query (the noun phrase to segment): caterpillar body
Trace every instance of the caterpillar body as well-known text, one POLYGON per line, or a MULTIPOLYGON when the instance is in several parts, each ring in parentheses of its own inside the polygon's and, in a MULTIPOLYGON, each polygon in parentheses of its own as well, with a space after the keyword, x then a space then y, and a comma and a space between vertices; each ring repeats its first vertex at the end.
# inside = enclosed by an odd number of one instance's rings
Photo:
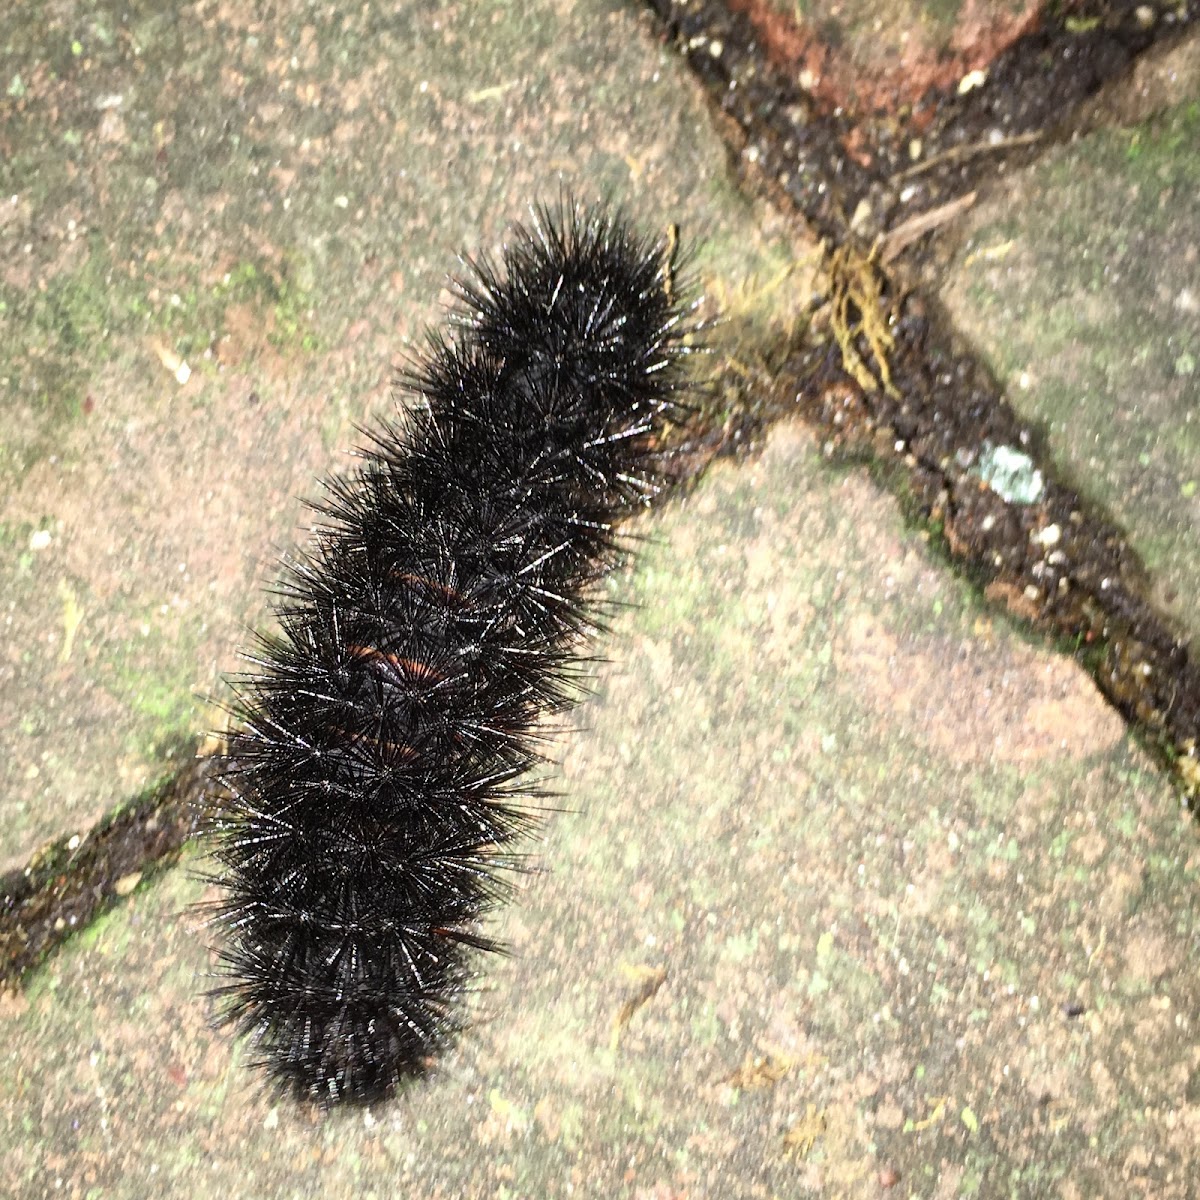
POLYGON ((674 238, 647 239, 621 214, 562 201, 512 229, 499 261, 480 256, 454 284, 449 337, 433 333, 400 384, 420 403, 374 433, 355 474, 326 483, 310 549, 289 560, 278 593, 278 633, 258 636, 247 673, 234 680, 233 723, 222 766, 226 794, 209 820, 222 898, 212 916, 220 941, 219 1016, 252 1040, 256 1060, 278 1089, 321 1105, 382 1100, 428 1068, 462 1030, 475 951, 501 948, 480 932, 480 920, 509 894, 542 785, 530 775, 544 760, 545 720, 578 701, 586 663, 586 640, 601 622, 595 586, 623 555, 616 523, 662 487, 661 433, 688 418, 686 358, 697 326, 673 278, 674 238))

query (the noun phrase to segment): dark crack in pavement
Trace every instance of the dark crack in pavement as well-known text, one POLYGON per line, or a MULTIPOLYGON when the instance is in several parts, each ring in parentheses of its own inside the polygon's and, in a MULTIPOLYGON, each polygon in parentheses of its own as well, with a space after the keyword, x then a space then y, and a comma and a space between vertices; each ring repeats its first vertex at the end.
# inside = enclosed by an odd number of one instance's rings
MULTIPOLYGON (((909 103, 896 87, 876 94, 876 106, 863 108, 848 95, 826 86, 802 86, 816 33, 763 1, 724 5, 717 0, 644 0, 705 90, 723 122, 733 155, 755 182, 785 200, 823 236, 838 244, 850 234, 869 239, 887 234, 916 237, 936 227, 944 209, 1009 166, 1030 161, 1046 143, 1069 134, 1072 116, 1081 104, 1153 45, 1174 40, 1200 15, 1200 0, 1154 5, 1127 0, 1046 5, 1031 26, 983 67, 954 80, 954 86, 930 86, 909 103)), ((818 57, 824 65, 830 56, 826 47, 818 57)))
MULTIPOLYGON (((12 360, 58 404, 15 430, 21 477, 42 470, 76 420, 82 470, 156 471, 170 483, 154 524, 136 487, 117 502, 96 482, 65 516, 4 531, 44 630, 62 610, 67 642, 38 641, 50 702, 18 747, 56 724, 74 751, 75 711, 52 707, 64 693, 94 708, 101 731, 120 702, 167 709, 161 689, 79 684, 80 645, 101 658, 91 577, 61 552, 96 550, 85 524, 125 517, 147 546, 110 569, 169 576, 190 540, 223 530, 179 576, 180 611, 205 605, 211 625, 183 638, 172 598, 161 624, 204 681, 250 608, 238 589, 295 522, 285 503, 387 392, 388 358, 422 317, 453 247, 485 244, 549 173, 627 192, 643 216, 709 241, 701 262, 719 344, 704 428, 672 448, 680 486, 653 520, 638 569, 613 579, 618 645, 563 767, 571 810, 548 825, 547 866, 500 931, 517 952, 490 971, 479 1022, 430 1088, 386 1112, 319 1124, 253 1096, 234 1049, 208 1032, 196 982, 209 962, 189 907, 204 896, 194 873, 171 870, 209 776, 202 758, 85 830, 66 806, 50 810, 64 831, 6 876, 0 932, 23 990, 6 992, 5 1148, 16 1194, 291 1194, 554 1195, 592 1184, 609 1196, 918 1195, 1190 1195, 1200 1076, 1194 1033, 1196 837, 1162 778, 1069 656, 1075 657, 1185 787, 1194 786, 1195 672, 1182 638, 1147 600, 1150 580, 1115 523, 1053 468, 1042 430, 1017 411, 932 297, 925 259, 989 181, 1063 142, 1093 95, 1193 25, 1197 4, 1006 5, 1006 33, 917 76, 894 109, 879 78, 850 75, 829 25, 802 27, 789 3, 655 4, 718 118, 739 177, 770 199, 752 202, 721 172, 722 152, 663 34, 652 49, 627 11, 603 5, 488 12, 454 5, 334 11, 284 5, 276 22, 238 0, 172 7, 63 6, 26 23, 7 97, 38 124, 31 186, 2 212, 14 262, 5 280, 31 336, 12 360), (246 510, 274 509, 273 533, 246 537, 246 510), (825 238, 824 282, 814 300, 812 227, 825 238), (167 401, 139 390, 146 369, 163 372, 167 401), (903 501, 907 528, 859 464, 903 501), (748 460, 696 483, 715 457, 748 460), (833 66, 810 90, 802 78, 813 62, 833 66), (86 923, 87 934, 47 961, 51 948, 86 923)), ((53 763, 30 755, 31 796, 54 796, 53 763)), ((28 152, 16 122, 1 126, 5 150, 28 152)))
MULTIPOLYGON (((781 61, 796 40, 780 33, 788 19, 751 4, 747 13, 712 4, 647 0, 709 96, 749 180, 813 225, 832 247, 826 264, 834 301, 816 314, 814 338, 771 375, 782 412, 793 400, 835 447, 851 446, 886 468, 884 476, 909 504, 910 514, 942 535, 950 559, 974 574, 987 596, 1077 654, 1106 696, 1155 749, 1189 797, 1200 793, 1200 666, 1190 655, 1187 639, 1152 602, 1150 579, 1121 532, 1074 489, 1062 483, 1038 430, 1015 413, 977 356, 958 346, 939 305, 916 291, 916 273, 905 260, 922 239, 962 212, 995 172, 1029 159, 1070 130, 1072 113, 1156 42, 1175 40, 1200 13, 1198 4, 1156 8, 1127 0, 1096 6, 1067 5, 1004 48, 971 88, 927 92, 916 105, 892 114, 846 112, 794 82, 796 61, 781 61), (999 455, 1041 482, 1027 495, 1008 494, 991 467, 999 455)), ((765 409, 759 400, 753 422, 735 421, 740 440, 750 441, 765 409)))
MULTIPOLYGON (((763 7, 647 1, 722 115, 730 143, 758 187, 802 216, 833 245, 858 246, 875 236, 873 257, 859 250, 839 274, 876 280, 875 292, 847 294, 853 328, 836 337, 830 307, 802 316, 803 343, 745 347, 753 385, 720 390, 703 426, 672 448, 678 484, 693 482, 714 457, 753 450, 773 422, 797 409, 822 433, 830 453, 864 457, 884 468, 881 477, 905 500, 910 516, 939 535, 949 558, 971 572, 989 598, 1074 652, 1112 703, 1146 738, 1190 795, 1200 788, 1200 671, 1184 639, 1149 601, 1146 573, 1118 530, 1057 477, 1037 430, 1015 413, 977 358, 958 348, 936 304, 912 290, 904 262, 885 268, 960 210, 956 205, 997 171, 1030 159, 1067 130, 1076 108, 1148 48, 1175 39, 1200 13, 1198 1, 1152 9, 1126 1, 1085 9, 1070 5, 1018 36, 993 59, 977 87, 931 89, 899 113, 843 109, 831 90, 807 92, 792 80, 803 42, 788 18, 763 7), (1007 496, 988 466, 1006 455, 1042 481, 1035 495, 1007 496), (861 327, 871 305, 879 307, 887 333, 886 350, 861 327)), ((115 884, 174 856, 203 798, 206 770, 190 766, 153 793, 108 817, 84 840, 85 853, 63 853, 75 834, 62 834, 25 867, 12 870, 0 902, 0 979, 18 979, 56 945, 120 897, 115 884), (172 835, 146 836, 147 818, 172 835)))

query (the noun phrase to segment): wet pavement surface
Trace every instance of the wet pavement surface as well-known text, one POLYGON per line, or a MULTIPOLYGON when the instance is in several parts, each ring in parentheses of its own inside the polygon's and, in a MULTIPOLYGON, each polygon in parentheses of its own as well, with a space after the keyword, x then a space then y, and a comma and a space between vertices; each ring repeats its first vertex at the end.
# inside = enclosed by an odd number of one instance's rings
POLYGON ((278 7, 226 4, 18 7, 0 18, 0 320, 4 428, 0 458, 0 784, 4 1065, 0 1083, 5 1195, 105 1195, 1102 1196, 1192 1196, 1200 1109, 1200 943, 1194 919, 1200 832, 1182 802, 1200 783, 1194 744, 1200 355, 1200 64, 1188 6, 1062 7, 1053 18, 999 2, 939 14, 913 6, 780 6, 278 7), (320 1118, 262 1093, 240 1047, 208 1029, 200 848, 185 842, 205 766, 191 764, 248 624, 264 622, 273 557, 303 533, 302 496, 347 461, 357 424, 389 411, 392 379, 431 320, 458 251, 492 248, 510 221, 563 189, 625 201, 649 229, 680 225, 717 330, 705 426, 677 451, 683 486, 630 531, 645 543, 607 590, 622 605, 591 699, 560 741, 562 811, 548 819, 535 873, 494 931, 515 953, 485 967, 473 1030, 432 1079, 392 1106, 320 1118), (1056 64, 1053 123, 1015 86, 1029 63, 1056 64), (753 96, 744 111, 713 95, 717 67, 753 96), (737 125, 765 97, 792 125, 737 125), (908 76, 939 89, 905 94, 888 71, 898 53, 908 76), (763 167, 782 153, 805 186, 792 190, 763 167))

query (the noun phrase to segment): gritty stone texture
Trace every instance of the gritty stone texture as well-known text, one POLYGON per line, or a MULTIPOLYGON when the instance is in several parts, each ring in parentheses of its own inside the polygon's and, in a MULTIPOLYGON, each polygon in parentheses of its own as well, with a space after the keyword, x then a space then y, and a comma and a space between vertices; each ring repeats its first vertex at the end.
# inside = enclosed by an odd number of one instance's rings
POLYGON ((988 616, 908 531, 862 471, 832 471, 806 433, 783 427, 757 463, 718 469, 687 501, 636 527, 646 539, 635 570, 611 580, 611 597, 629 603, 604 649, 611 659, 571 738, 536 872, 495 929, 515 954, 485 964, 472 1031, 432 1080, 392 1106, 318 1119, 260 1092, 245 1049, 208 1030, 197 978, 209 967, 196 916, 180 910, 207 892, 180 870, 74 940, 4 1012, 0 1098, 5 1164, 17 1195, 245 1195, 614 1196, 878 1196, 880 1175, 896 1171, 905 1197, 988 1195, 997 1179, 1015 1196, 1184 1197, 1200 1116, 1193 1017, 1200 994, 1194 896, 1200 864, 1193 825, 1075 668, 988 616), (1063 701, 1071 727, 1045 720, 1046 704, 1063 701))
POLYGON ((770 58, 795 66, 802 87, 826 102, 866 114, 891 113, 928 101, 931 90, 949 94, 984 78, 993 59, 1023 33, 1037 26, 1039 0, 889 0, 885 3, 864 0, 731 0, 729 8, 748 14, 770 58))
POLYGON ((764 320, 763 283, 786 314, 809 295, 803 247, 734 197, 706 117, 672 58, 642 37, 630 14, 595 5, 535 8, 406 6, 345 11, 284 4, 266 21, 253 4, 204 1, 172 10, 116 4, 8 5, 0 15, 9 97, 0 114, 0 311, 14 335, 0 346, 0 383, 8 395, 0 465, 0 868, 19 867, 46 838, 87 827, 193 753, 195 730, 222 725, 220 675, 235 668, 247 625, 261 623, 274 558, 301 534, 299 496, 315 494, 315 478, 349 465, 358 422, 392 410, 392 381, 431 319, 459 250, 491 250, 531 203, 572 189, 585 199, 623 198, 649 231, 677 222, 690 242, 705 242, 697 270, 713 295, 736 300, 743 321, 764 320))
MULTIPOLYGON (((783 427, 757 462, 720 468, 690 495, 636 526, 638 565, 608 585, 619 610, 594 698, 575 716, 535 872, 493 930, 515 953, 484 964, 470 1033, 430 1081, 393 1106, 321 1119, 264 1095, 246 1064, 252 1051, 207 1028, 205 931, 191 904, 214 893, 181 868, 134 893, 0 1004, 0 1162, 12 1196, 202 1196, 880 1196, 1188 1197, 1200 1120, 1196 831, 1165 784, 1070 662, 1027 640, 953 579, 861 469, 834 468, 806 433, 783 427)), ((707 119, 673 59, 641 36, 629 13, 591 5, 322 8, 203 2, 171 8, 93 4, 9 7, 0 18, 8 58, 1 166, 4 315, 22 333, 4 344, 1 377, 14 396, 2 463, 5 656, 0 668, 3 857, 13 857, 138 789, 199 719, 189 697, 210 692, 262 597, 255 585, 297 526, 297 500, 353 440, 352 423, 388 407, 389 381, 459 246, 491 246, 532 196, 560 186, 625 196, 648 228, 674 221, 706 238, 697 270, 722 309, 761 327, 808 292, 803 250, 735 195, 707 119)))
MULTIPOLYGON (((1053 454, 1082 492, 1102 505, 1125 531, 1155 580, 1155 598, 1195 646, 1200 620, 1194 601, 1200 589, 1200 414, 1200 199, 1200 102, 1192 98, 1133 128, 1102 129, 1047 154, 1035 167, 1011 177, 971 218, 947 273, 946 298, 957 324, 979 345, 1008 389, 1010 402, 1045 429, 1053 454)), ((1174 88, 1200 97, 1200 58, 1178 54, 1174 88)))

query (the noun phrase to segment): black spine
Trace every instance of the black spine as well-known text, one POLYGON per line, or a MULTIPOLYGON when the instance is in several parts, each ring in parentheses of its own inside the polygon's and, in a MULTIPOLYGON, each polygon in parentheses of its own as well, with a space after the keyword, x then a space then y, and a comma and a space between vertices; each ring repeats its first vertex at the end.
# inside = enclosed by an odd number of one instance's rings
POLYGON ((283 1089, 322 1104, 383 1099, 424 1070, 459 1032, 473 949, 498 949, 477 931, 480 919, 506 895, 539 788, 527 776, 541 761, 538 723, 577 699, 586 637, 596 622, 595 585, 621 554, 614 524, 659 488, 656 445, 666 423, 681 423, 689 307, 675 294, 667 245, 636 235, 622 217, 564 203, 512 232, 500 265, 480 259, 458 284, 451 340, 434 337, 403 384, 422 401, 398 423, 377 432, 357 474, 327 485, 313 551, 290 564, 280 590, 279 634, 258 640, 253 673, 238 679, 225 773, 229 792, 212 821, 224 897, 214 918, 223 935, 222 1015, 255 1040, 259 1061, 283 1089))

